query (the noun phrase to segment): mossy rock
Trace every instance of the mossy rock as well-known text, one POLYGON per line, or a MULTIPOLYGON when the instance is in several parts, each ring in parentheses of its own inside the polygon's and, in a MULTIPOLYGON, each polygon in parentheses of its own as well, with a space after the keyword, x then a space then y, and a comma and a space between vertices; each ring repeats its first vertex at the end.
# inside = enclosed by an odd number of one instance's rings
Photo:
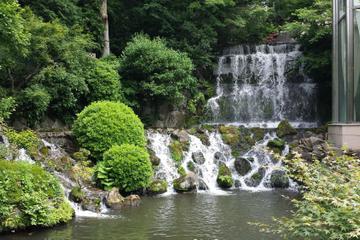
POLYGON ((250 130, 244 127, 226 126, 220 126, 219 131, 221 134, 223 140, 226 144, 230 146, 232 150, 232 154, 234 157, 238 157, 242 154, 246 153, 248 151, 255 145, 256 141, 252 138, 252 134, 250 130))
POLYGON ((189 170, 193 172, 195 172, 195 165, 193 161, 189 161, 187 164, 188 171, 189 170))
POLYGON ((265 129, 257 127, 253 128, 252 127, 251 131, 253 135, 253 139, 257 142, 263 140, 265 135, 265 129))
POLYGON ((270 179, 271 187, 276 188, 288 188, 290 184, 289 183, 289 179, 285 172, 286 171, 280 170, 274 170, 271 174, 271 175, 270 179))
POLYGON ((237 158, 234 163, 236 171, 242 176, 246 175, 252 168, 250 162, 245 158, 237 158))
POLYGON ((73 153, 73 158, 78 161, 87 161, 89 158, 91 154, 90 151, 84 148, 79 148, 81 149, 77 152, 73 153))
POLYGON ((70 200, 74 201, 72 202, 81 203, 85 198, 85 194, 80 187, 76 186, 78 187, 73 187, 70 192, 69 196, 70 200))
POLYGON ((274 139, 269 141, 267 145, 267 147, 268 147, 273 151, 278 154, 281 154, 282 152, 285 148, 285 144, 286 144, 284 140, 277 138, 274 139))
POLYGON ((298 133, 297 132, 295 128, 293 128, 287 120, 284 120, 280 122, 276 129, 276 133, 278 137, 282 138, 282 137, 290 135, 294 135, 298 133))
POLYGON ((219 187, 227 189, 232 187, 234 183, 230 169, 224 164, 222 164, 224 163, 220 164, 217 178, 217 182, 219 186, 219 187))
POLYGON ((265 175, 266 171, 267 170, 263 167, 260 167, 258 171, 255 173, 249 178, 245 180, 245 182, 248 186, 253 187, 257 187, 261 182, 265 175))
POLYGON ((167 184, 166 180, 163 180, 157 179, 152 181, 147 189, 148 194, 153 195, 165 193, 167 190, 168 185, 167 184))
POLYGON ((196 173, 190 172, 189 173, 174 180, 173 183, 174 190, 180 193, 187 192, 192 192, 196 190, 197 186, 197 178, 195 174, 196 173))

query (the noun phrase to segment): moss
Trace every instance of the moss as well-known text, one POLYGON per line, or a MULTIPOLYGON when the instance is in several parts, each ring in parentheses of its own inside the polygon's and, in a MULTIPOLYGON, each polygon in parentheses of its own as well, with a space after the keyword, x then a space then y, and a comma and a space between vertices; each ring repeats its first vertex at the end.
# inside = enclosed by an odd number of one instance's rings
POLYGON ((234 183, 230 169, 224 164, 221 164, 219 167, 218 175, 217 177, 217 181, 218 185, 222 188, 228 188, 232 187, 233 183, 234 183))
POLYGON ((43 146, 39 151, 42 155, 46 157, 47 156, 49 155, 49 148, 45 146, 43 146))
POLYGON ((226 126, 220 126, 219 131, 221 134, 223 141, 231 147, 233 156, 235 157, 239 157, 240 155, 245 153, 251 149, 251 148, 256 142, 252 136, 252 132, 248 129, 244 127, 226 126))
POLYGON ((181 167, 178 167, 177 171, 180 176, 185 176, 186 175, 186 171, 185 171, 184 167, 180 166, 181 167))
POLYGON ((194 172, 195 171, 195 167, 194 162, 190 161, 187 163, 187 166, 188 170, 194 172))
POLYGON ((85 197, 85 194, 79 186, 75 187, 73 187, 70 192, 70 195, 69 196, 71 200, 77 203, 79 203, 83 201, 85 197))
POLYGON ((210 132, 216 131, 215 130, 215 126, 214 125, 204 124, 200 126, 202 127, 201 128, 210 132))
POLYGON ((166 180, 153 180, 150 184, 148 188, 148 193, 151 194, 158 194, 165 193, 167 190, 168 185, 167 184, 166 180))
POLYGON ((253 138, 255 141, 259 141, 263 140, 263 139, 265 135, 265 130, 261 128, 257 127, 256 128, 252 128, 251 131, 253 135, 253 138))
POLYGON ((296 129, 293 128, 287 120, 282 120, 284 121, 281 121, 276 129, 276 133, 279 138, 290 135, 293 135, 297 134, 297 133, 296 129))
POLYGON ((188 149, 189 143, 182 143, 178 140, 176 140, 172 139, 170 145, 169 144, 169 148, 171 155, 172 159, 178 164, 180 164, 184 157, 184 151, 186 151, 188 149))
POLYGON ((91 153, 90 152, 90 151, 84 148, 80 148, 80 150, 79 151, 74 153, 73 156, 74 159, 78 161, 86 161, 88 160, 91 153))
POLYGON ((281 139, 277 138, 274 139, 269 141, 267 145, 267 147, 268 147, 276 153, 279 154, 283 153, 282 152, 285 148, 285 141, 281 139))

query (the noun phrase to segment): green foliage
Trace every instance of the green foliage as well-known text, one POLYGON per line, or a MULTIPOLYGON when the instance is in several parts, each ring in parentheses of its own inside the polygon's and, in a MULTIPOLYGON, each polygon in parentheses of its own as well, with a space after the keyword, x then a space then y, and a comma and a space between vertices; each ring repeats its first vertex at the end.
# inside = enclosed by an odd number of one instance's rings
POLYGON ((24 116, 28 123, 33 126, 41 120, 47 110, 48 107, 51 100, 51 96, 43 86, 39 85, 33 85, 21 91, 19 98, 19 108, 22 109, 21 115, 24 116))
POLYGON ((7 130, 6 128, 5 134, 8 138, 10 143, 15 144, 18 148, 22 148, 26 149, 29 153, 36 152, 40 144, 40 140, 36 133, 34 131, 30 130, 26 130, 18 132, 12 129, 8 128, 7 130))
POLYGON ((66 200, 61 187, 56 178, 51 175, 38 166, 20 162, 13 162, 0 160, 0 232, 16 229, 23 229, 29 227, 48 227, 71 220, 73 214, 73 210, 66 200))
POLYGON ((274 139, 269 141, 267 145, 267 147, 268 147, 276 153, 278 154, 282 154, 281 153, 285 148, 285 144, 286 144, 284 140, 277 138, 274 139))
POLYGON ((73 187, 70 192, 70 199, 75 202, 79 203, 83 201, 85 197, 85 194, 79 186, 75 186, 77 187, 73 187))
POLYGON ((91 152, 92 156, 99 160, 104 152, 108 150, 111 146, 125 144, 125 143, 132 144, 143 147, 145 147, 146 143, 144 127, 141 121, 132 110, 132 109, 121 103, 106 101, 102 101, 98 102, 95 102, 86 107, 78 116, 73 126, 73 132, 80 146, 87 149, 91 152))
POLYGON ((12 97, 8 97, 6 98, 2 98, 0 101, 0 121, 3 121, 9 119, 12 113, 14 112, 17 105, 16 104, 16 100, 12 97))
POLYGON ((180 164, 184 157, 183 150, 183 146, 181 142, 177 140, 172 140, 169 146, 169 148, 171 155, 172 159, 178 164, 180 164))
POLYGON ((178 173, 181 177, 186 176, 186 171, 183 166, 179 166, 181 167, 178 167, 177 171, 178 173))
POLYGON ((11 65, 15 64, 16 58, 24 56, 28 53, 27 48, 29 44, 29 33, 26 27, 26 22, 22 16, 24 10, 20 8, 20 7, 16 0, 4 0, 0 2, 0 53, 1 51, 0 60, 0 71, 11 65))
POLYGON ((329 156, 321 161, 317 161, 310 163, 302 159, 297 155, 292 159, 287 161, 288 167, 291 177, 301 182, 305 185, 303 195, 300 200, 293 200, 296 209, 290 217, 277 220, 275 226, 265 226, 264 230, 279 233, 288 239, 359 239, 360 235, 360 221, 359 217, 360 213, 360 199, 359 195, 360 189, 360 170, 359 159, 355 157, 344 155, 336 157, 332 152, 329 156))
POLYGON ((104 189, 110 189, 113 187, 118 187, 122 191, 129 192, 145 188, 149 186, 153 172, 148 152, 142 147, 128 144, 124 144, 120 146, 114 146, 104 153, 103 161, 98 162, 96 169, 96 177, 104 189))
POLYGON ((228 188, 232 187, 232 186, 234 182, 230 169, 224 164, 220 164, 218 172, 217 181, 218 185, 223 188, 228 188))
POLYGON ((92 69, 91 68, 87 77, 87 82, 89 90, 89 94, 87 96, 88 102, 103 100, 118 101, 122 99, 121 86, 120 81, 120 77, 118 73, 118 66, 119 68, 118 60, 115 58, 110 57, 98 60, 94 60, 94 65, 92 69))
POLYGON ((124 92, 126 99, 134 106, 139 107, 143 101, 169 101, 172 103, 179 103, 184 99, 184 95, 187 90, 193 89, 196 85, 196 79, 192 76, 193 66, 190 58, 185 54, 171 49, 166 46, 164 41, 158 38, 152 40, 146 36, 142 35, 136 35, 127 45, 122 54, 120 62, 120 73, 123 78, 124 92))

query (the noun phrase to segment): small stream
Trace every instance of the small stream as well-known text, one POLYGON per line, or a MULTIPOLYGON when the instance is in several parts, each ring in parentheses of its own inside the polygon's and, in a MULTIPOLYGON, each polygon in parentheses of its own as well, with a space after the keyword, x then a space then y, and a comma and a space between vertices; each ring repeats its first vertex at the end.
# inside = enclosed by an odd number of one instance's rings
POLYGON ((242 240, 258 240, 262 239, 271 240, 279 239, 279 236, 259 232, 257 228, 248 224, 248 222, 255 222, 270 223, 273 216, 278 217, 288 215, 292 207, 290 201, 282 196, 296 197, 294 192, 276 190, 263 192, 252 192, 235 190, 226 195, 212 195, 203 193, 193 194, 179 194, 162 197, 143 197, 140 207, 124 209, 119 212, 109 212, 110 217, 92 218, 77 217, 71 222, 65 225, 46 230, 18 233, 1 236, 1 240, 95 240, 100 239, 113 240, 160 240, 164 239, 181 240, 208 239, 231 240, 235 239, 242 240))

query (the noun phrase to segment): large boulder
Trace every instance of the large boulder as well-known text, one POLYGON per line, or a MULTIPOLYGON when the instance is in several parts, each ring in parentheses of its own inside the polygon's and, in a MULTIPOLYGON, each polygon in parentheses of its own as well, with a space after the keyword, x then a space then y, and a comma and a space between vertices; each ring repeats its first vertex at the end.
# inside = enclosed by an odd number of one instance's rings
POLYGON ((265 175, 266 171, 267 170, 263 167, 260 167, 258 171, 251 176, 251 177, 246 179, 245 181, 246 185, 250 186, 251 187, 257 187, 261 182, 265 175))
POLYGON ((251 165, 249 161, 245 158, 240 158, 242 157, 235 159, 235 168, 238 173, 242 176, 246 175, 251 169, 251 165))
POLYGON ((147 193, 150 195, 155 195, 165 193, 167 190, 167 184, 166 180, 164 180, 156 179, 152 181, 147 189, 147 193))
POLYGON ((185 192, 189 192, 196 191, 196 189, 198 185, 198 179, 195 173, 191 172, 190 172, 185 175, 180 177, 180 178, 174 180, 173 184, 174 190, 181 193, 185 192))
POLYGON ((115 209, 120 209, 123 205, 124 201, 124 197, 121 196, 118 188, 111 188, 113 189, 109 192, 107 194, 104 200, 105 204, 108 208, 115 209))
POLYGON ((196 151, 198 152, 193 152, 192 154, 192 158, 194 162, 201 165, 202 164, 204 164, 205 160, 205 158, 202 152, 200 151, 196 151))
POLYGON ((217 182, 219 186, 220 187, 225 189, 230 188, 233 186, 234 180, 233 180, 231 172, 229 168, 223 163, 221 163, 219 167, 218 175, 217 178, 217 182))
POLYGON ((297 134, 297 133, 296 129, 293 128, 287 120, 284 120, 280 122, 276 129, 276 132, 277 136, 281 138, 285 136, 293 135, 297 134))
POLYGON ((271 187, 276 188, 288 188, 289 186, 289 179, 285 172, 286 171, 280 170, 274 170, 271 174, 271 175, 270 179, 271 187))

